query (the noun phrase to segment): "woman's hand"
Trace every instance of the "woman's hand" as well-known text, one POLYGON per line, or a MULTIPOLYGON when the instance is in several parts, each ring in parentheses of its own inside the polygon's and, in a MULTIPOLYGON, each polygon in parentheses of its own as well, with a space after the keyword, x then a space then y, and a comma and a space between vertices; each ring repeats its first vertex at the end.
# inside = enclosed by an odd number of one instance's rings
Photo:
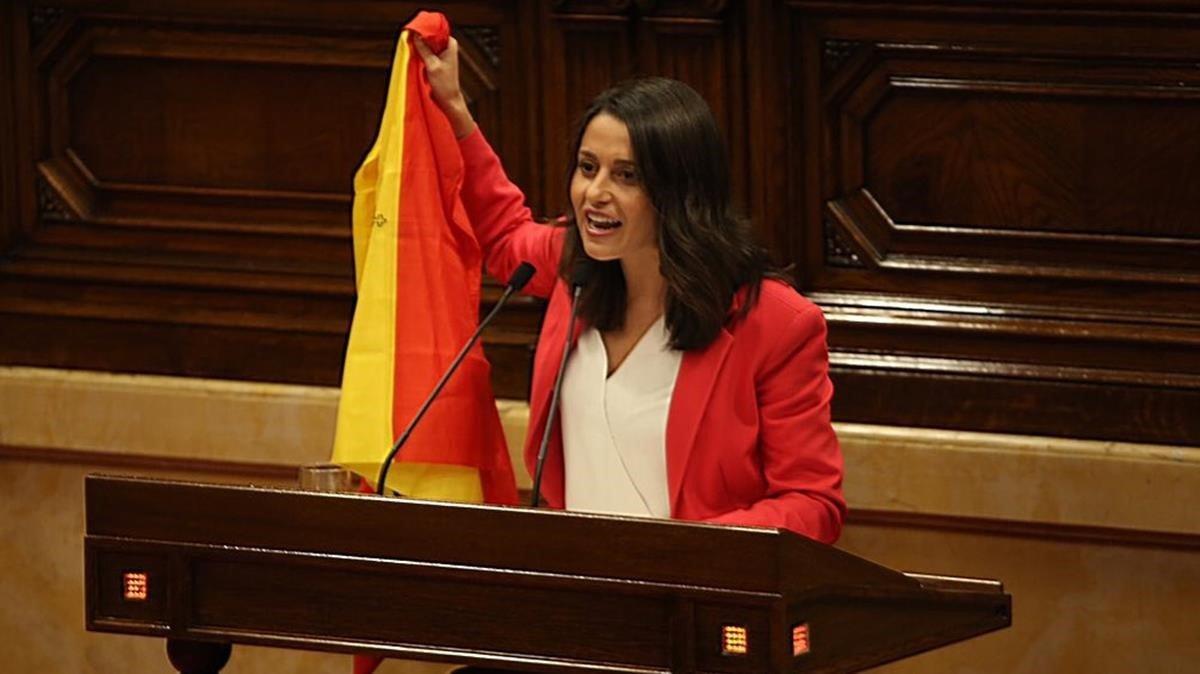
POLYGON ((451 36, 447 47, 441 55, 434 54, 419 36, 414 35, 412 39, 413 44, 425 64, 428 79, 430 83, 433 97, 448 118, 457 138, 461 139, 475 130, 475 123, 470 113, 460 85, 458 61, 458 41, 451 36))

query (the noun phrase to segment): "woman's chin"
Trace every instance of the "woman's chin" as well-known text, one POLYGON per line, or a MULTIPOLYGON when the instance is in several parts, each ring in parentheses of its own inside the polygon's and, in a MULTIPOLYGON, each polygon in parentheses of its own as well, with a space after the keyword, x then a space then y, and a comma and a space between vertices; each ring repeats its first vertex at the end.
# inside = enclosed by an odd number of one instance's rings
POLYGON ((615 253, 612 247, 598 242, 592 241, 585 235, 582 237, 584 252, 592 259, 598 262, 605 262, 619 259, 619 255, 615 253))

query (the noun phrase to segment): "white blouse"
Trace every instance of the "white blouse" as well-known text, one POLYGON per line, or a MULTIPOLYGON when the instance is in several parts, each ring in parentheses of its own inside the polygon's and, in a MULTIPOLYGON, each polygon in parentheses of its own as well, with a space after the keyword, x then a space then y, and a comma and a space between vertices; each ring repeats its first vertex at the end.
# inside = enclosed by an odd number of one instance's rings
POLYGON ((582 332, 567 365, 562 388, 561 417, 565 471, 565 506, 569 510, 670 518, 670 508, 666 469, 666 429, 669 407, 683 352, 671 349, 664 318, 660 317, 642 336, 616 371, 608 377, 608 358, 600 333, 593 327, 582 332))

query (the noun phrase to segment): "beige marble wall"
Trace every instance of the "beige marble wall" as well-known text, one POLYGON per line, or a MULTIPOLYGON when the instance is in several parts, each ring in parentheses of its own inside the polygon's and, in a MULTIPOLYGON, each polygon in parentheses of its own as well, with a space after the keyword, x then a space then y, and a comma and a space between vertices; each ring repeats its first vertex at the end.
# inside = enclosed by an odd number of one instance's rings
MULTIPOLYGON (((87 632, 84 628, 83 585, 83 477, 97 468, 94 464, 0 459, 0 540, 4 541, 0 554, 0 632, 6 636, 0 641, 0 671, 45 674, 112 674, 173 672, 165 657, 165 642, 161 639, 87 632)), ((293 673, 350 674, 350 656, 237 646, 225 673, 293 673)), ((236 474, 142 468, 135 470, 140 474, 216 482, 249 481, 263 484, 275 481, 260 475, 240 477, 236 474)), ((379 669, 379 674, 443 674, 449 667, 394 661, 379 669)))
MULTIPOLYGON (((1014 596, 1014 628, 882 668, 888 672, 1186 672, 1200 659, 1200 640, 1195 639, 1200 582, 1200 450, 850 425, 838 426, 847 457, 847 496, 860 515, 847 529, 839 546, 899 569, 1001 578, 1014 596)), ((332 389, 0 367, 0 581, 0 670, 46 674, 168 671, 161 640, 87 633, 82 628, 82 478, 88 472, 128 473, 261 484, 286 480, 287 467, 328 458, 338 391, 332 389)), ((238 646, 227 673, 349 672, 347 657, 238 646)), ((519 446, 528 412, 522 403, 500 403, 514 452, 519 446)), ((447 668, 389 661, 380 674, 433 674, 447 668)))
POLYGON ((962 575, 1001 578, 1013 599, 1013 627, 879 668, 880 674, 982 673, 1073 674, 1126 673, 1185 674, 1197 672, 1200 662, 1200 550, 996 535, 991 533, 856 525, 847 528, 839 547, 899 569, 913 571, 939 571, 962 575))

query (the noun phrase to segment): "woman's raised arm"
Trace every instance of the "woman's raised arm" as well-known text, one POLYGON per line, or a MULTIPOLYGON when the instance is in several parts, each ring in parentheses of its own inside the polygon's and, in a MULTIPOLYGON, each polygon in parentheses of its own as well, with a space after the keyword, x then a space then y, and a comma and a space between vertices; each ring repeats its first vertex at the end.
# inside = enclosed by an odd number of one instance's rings
POLYGON ((424 62, 434 100, 446 115, 459 141, 464 163, 464 172, 461 199, 483 252, 486 269, 496 278, 506 280, 521 262, 531 262, 538 271, 523 292, 530 295, 548 297, 554 286, 563 242, 564 229, 537 224, 525 204, 525 197, 518 187, 509 180, 497 156, 479 130, 470 113, 460 85, 457 41, 452 37, 445 51, 435 55, 419 37, 414 37, 413 43, 424 62))

